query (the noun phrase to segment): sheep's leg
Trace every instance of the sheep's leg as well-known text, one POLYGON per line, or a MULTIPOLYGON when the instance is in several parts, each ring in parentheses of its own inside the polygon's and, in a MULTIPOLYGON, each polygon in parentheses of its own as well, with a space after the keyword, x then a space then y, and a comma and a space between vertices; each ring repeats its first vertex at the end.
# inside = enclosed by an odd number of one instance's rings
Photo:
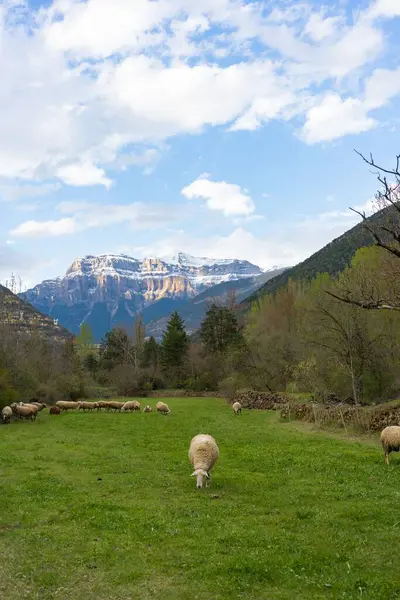
POLYGON ((385 464, 388 465, 389 465, 389 453, 386 449, 385 451, 385 464))
POLYGON ((206 488, 209 488, 211 484, 211 475, 209 475, 209 476, 206 480, 206 488))

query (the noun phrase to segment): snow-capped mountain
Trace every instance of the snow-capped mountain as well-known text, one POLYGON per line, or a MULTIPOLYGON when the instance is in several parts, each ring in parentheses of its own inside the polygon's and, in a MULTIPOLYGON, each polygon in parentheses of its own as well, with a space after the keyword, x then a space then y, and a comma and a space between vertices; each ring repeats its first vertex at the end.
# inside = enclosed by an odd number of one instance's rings
POLYGON ((164 313, 178 307, 181 303, 193 298, 208 288, 226 282, 254 278, 262 275, 263 271, 258 267, 245 260, 197 258, 184 253, 179 253, 175 256, 168 258, 149 257, 141 260, 122 254, 107 254, 77 258, 69 268, 64 276, 51 280, 46 280, 24 293, 22 297, 44 313, 58 319, 60 323, 76 334, 83 322, 91 325, 96 339, 100 339, 111 327, 118 325, 130 326, 138 313, 157 303, 157 307, 150 310, 153 316, 159 317, 158 308, 164 313))

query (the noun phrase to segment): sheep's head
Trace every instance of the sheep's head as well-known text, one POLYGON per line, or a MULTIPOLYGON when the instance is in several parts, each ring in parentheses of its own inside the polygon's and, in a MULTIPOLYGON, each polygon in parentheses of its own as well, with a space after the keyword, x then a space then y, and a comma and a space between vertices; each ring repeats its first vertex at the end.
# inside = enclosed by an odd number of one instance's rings
POLYGON ((208 484, 208 482, 210 478, 210 476, 208 472, 202 469, 198 469, 193 472, 191 476, 196 476, 196 487, 199 489, 203 487, 204 479, 206 479, 208 484))

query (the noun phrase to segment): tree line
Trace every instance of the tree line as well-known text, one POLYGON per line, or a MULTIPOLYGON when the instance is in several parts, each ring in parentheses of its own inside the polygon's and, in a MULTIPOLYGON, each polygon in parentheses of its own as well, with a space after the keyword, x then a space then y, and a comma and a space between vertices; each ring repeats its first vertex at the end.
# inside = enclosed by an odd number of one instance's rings
POLYGON ((376 244, 357 251, 348 267, 336 277, 322 272, 311 281, 291 281, 273 293, 258 299, 244 315, 232 296, 210 304, 198 332, 190 337, 178 312, 172 313, 161 339, 148 338, 140 314, 129 332, 118 327, 107 333, 99 348, 94 345, 89 327, 83 324, 79 335, 63 344, 34 334, 27 336, 14 333, 4 324, 0 326, 0 405, 22 396, 35 395, 48 400, 57 397, 75 398, 93 394, 97 387, 111 389, 124 396, 162 388, 184 388, 194 391, 218 390, 229 396, 240 388, 313 394, 322 400, 333 394, 356 403, 383 401, 400 391, 400 211, 399 196, 400 186, 399 157, 393 170, 380 168, 371 157, 366 162, 377 170, 381 189, 376 196, 377 207, 384 211, 385 219, 375 226, 360 212, 365 225, 376 244))

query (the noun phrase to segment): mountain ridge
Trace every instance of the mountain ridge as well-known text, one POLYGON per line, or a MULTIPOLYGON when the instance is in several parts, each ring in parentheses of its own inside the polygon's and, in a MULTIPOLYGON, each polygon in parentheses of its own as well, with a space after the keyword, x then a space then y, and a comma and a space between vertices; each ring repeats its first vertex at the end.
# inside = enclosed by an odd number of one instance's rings
POLYGON ((92 327, 94 337, 98 342, 111 327, 120 326, 130 329, 138 313, 148 314, 155 320, 163 316, 168 307, 194 298, 203 291, 216 285, 244 279, 254 284, 253 278, 264 275, 262 269, 246 260, 198 258, 181 252, 169 259, 153 257, 138 259, 125 254, 114 254, 88 255, 76 258, 67 270, 64 276, 46 280, 19 296, 29 302, 40 311, 56 319, 73 332, 77 334, 82 323, 86 323, 92 327), (150 310, 160 300, 175 302, 165 302, 161 305, 150 310))

